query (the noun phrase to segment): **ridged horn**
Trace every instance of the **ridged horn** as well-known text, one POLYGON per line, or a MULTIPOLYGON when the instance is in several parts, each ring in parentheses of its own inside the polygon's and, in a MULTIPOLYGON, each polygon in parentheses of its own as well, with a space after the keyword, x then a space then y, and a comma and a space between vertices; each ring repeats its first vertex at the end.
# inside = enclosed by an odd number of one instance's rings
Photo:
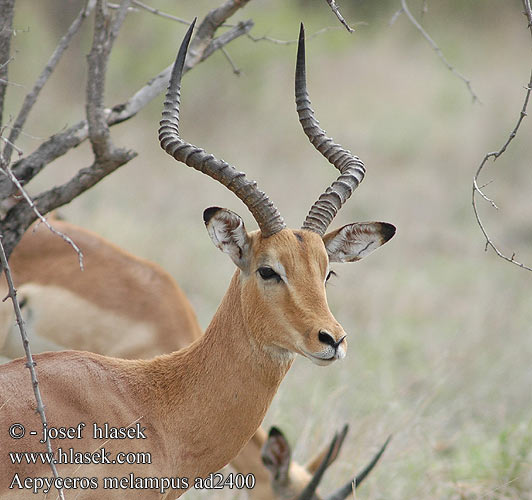
POLYGON ((334 142, 332 138, 327 137, 325 131, 321 129, 312 109, 306 86, 305 49, 305 40, 304 27, 301 22, 298 46, 295 81, 295 92, 297 111, 300 122, 306 135, 317 150, 332 164, 340 171, 341 175, 326 190, 318 199, 311 208, 301 228, 313 231, 323 236, 328 227, 338 211, 363 179, 365 174, 365 168, 363 162, 349 151, 334 142))
POLYGON ((391 440, 392 436, 390 435, 382 446, 373 458, 359 474, 353 479, 337 490, 331 495, 324 500, 345 500, 349 498, 353 491, 353 489, 356 489, 369 474, 377 463, 391 440))
POLYGON ((315 472, 312 478, 303 491, 296 500, 313 500, 317 488, 326 470, 332 462, 331 457, 338 455, 338 454, 348 431, 348 426, 346 423, 340 433, 336 433, 329 447, 328 451, 315 472))
POLYGON ((196 20, 196 18, 187 31, 180 48, 173 68, 169 86, 166 94, 159 131, 159 140, 162 148, 177 160, 215 179, 232 191, 249 209, 259 226, 263 237, 269 237, 286 227, 279 212, 265 193, 258 189, 255 181, 248 180, 244 173, 237 171, 235 167, 222 160, 216 158, 202 149, 184 141, 179 135, 179 117, 181 80, 188 47, 196 20))

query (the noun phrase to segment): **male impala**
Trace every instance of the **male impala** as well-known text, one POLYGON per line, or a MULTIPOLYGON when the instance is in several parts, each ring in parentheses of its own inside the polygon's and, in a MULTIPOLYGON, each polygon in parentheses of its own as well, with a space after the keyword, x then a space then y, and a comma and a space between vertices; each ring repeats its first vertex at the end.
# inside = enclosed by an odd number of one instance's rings
MULTIPOLYGON (((291 449, 284 435, 277 428, 272 427, 267 438, 263 435, 264 443, 262 450, 262 461, 270 472, 272 488, 277 498, 285 500, 322 500, 316 493, 316 489, 325 471, 337 458, 348 430, 348 426, 346 424, 340 433, 336 433, 331 443, 322 453, 311 460, 305 468, 291 461, 291 449)), ((371 471, 384 452, 391 439, 390 435, 373 458, 359 474, 326 498, 325 500, 345 500, 353 495, 353 487, 358 487, 371 471)), ((260 434, 260 428, 253 439, 260 434)))
MULTIPOLYGON (((329 234, 324 234, 333 217, 363 177, 365 171, 361 161, 326 137, 313 118, 304 84, 303 37, 301 33, 296 78, 296 99, 301 123, 312 142, 341 172, 340 178, 315 202, 300 231, 286 229, 282 218, 267 196, 233 167, 179 138, 178 128, 181 75, 192 30, 191 25, 179 52, 168 89, 159 135, 162 147, 178 160, 215 178, 236 194, 252 212, 261 230, 248 234, 240 217, 231 211, 215 207, 206 210, 203 217, 212 240, 238 266, 227 291, 205 334, 183 350, 149 360, 124 360, 76 351, 37 355, 41 390, 46 400, 49 428, 75 435, 76 439, 56 440, 54 446, 83 453, 89 463, 58 465, 64 488, 76 487, 75 498, 177 498, 194 484, 195 478, 207 476, 233 459, 258 428, 279 385, 297 352, 319 365, 327 365, 345 356, 345 333, 328 309, 324 286, 329 273, 329 261, 344 262, 358 260, 389 240, 396 230, 387 223, 350 224, 329 234), (111 439, 126 428, 131 431, 129 440, 111 439), (103 440, 91 438, 104 428, 112 429, 103 440), (135 463, 119 463, 126 451, 135 463), (80 422, 89 424, 82 434, 80 422), (103 465, 104 457, 112 463, 103 465)), ((22 359, 0 368, 0 431, 3 453, 41 450, 38 418, 32 410, 35 404, 22 359), (6 439, 15 424, 23 424, 26 434, 19 439, 6 439)), ((46 464, 14 465, 10 459, 0 473, 0 497, 27 498, 29 489, 38 487, 35 477, 49 476, 46 464)), ((18 438, 22 427, 15 427, 18 438)))
MULTIPOLYGON (((17 287, 27 327, 32 331, 31 346, 34 353, 54 348, 86 350, 126 358, 147 358, 182 348, 200 336, 201 330, 189 301, 172 278, 157 265, 132 255, 91 232, 67 222, 53 218, 54 227, 73 238, 83 248, 85 265, 84 272, 80 271, 77 257, 69 245, 52 233, 43 224, 30 228, 12 253, 10 265, 17 287)), ((304 466, 291 460, 290 447, 281 432, 269 436, 261 427, 231 463, 236 472, 254 475, 255 487, 247 492, 250 500, 287 500, 297 497, 310 482, 328 448, 319 453, 304 466), (262 451, 270 458, 268 469, 263 465, 262 451), (275 453, 275 449, 281 449, 284 453, 275 453)), ((14 322, 12 305, 8 302, 0 305, 5 324, 12 327, 0 330, 0 338, 11 329, 3 353, 13 358, 23 355, 19 332, 14 322)))

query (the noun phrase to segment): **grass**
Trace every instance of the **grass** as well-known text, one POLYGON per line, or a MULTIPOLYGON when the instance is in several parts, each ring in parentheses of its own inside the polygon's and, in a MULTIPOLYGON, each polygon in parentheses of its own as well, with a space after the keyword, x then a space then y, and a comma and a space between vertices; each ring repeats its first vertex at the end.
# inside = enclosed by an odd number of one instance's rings
MULTIPOLYGON (((481 12, 483 21, 456 21, 459 14, 431 4, 428 17, 435 38, 449 44, 449 55, 471 79, 484 104, 473 106, 464 85, 444 68, 428 45, 401 16, 391 29, 386 24, 394 9, 375 14, 369 27, 362 26, 353 37, 333 30, 312 41, 308 48, 308 74, 311 97, 320 121, 335 139, 359 154, 368 163, 367 179, 332 224, 336 227, 354 220, 386 220, 398 225, 398 235, 379 252, 360 263, 335 267, 339 275, 328 289, 330 307, 349 333, 348 359, 324 370, 300 358, 287 376, 267 416, 265 426, 278 425, 290 437, 297 460, 304 461, 346 421, 352 427, 338 463, 327 474, 323 490, 331 490, 361 467, 391 432, 395 436, 382 461, 357 495, 361 499, 532 499, 532 317, 530 275, 483 251, 484 243, 469 206, 473 173, 485 153, 501 146, 517 119, 529 70, 530 42, 517 1, 503 8, 494 3, 481 12)), ((133 252, 163 264, 185 290, 206 326, 233 273, 233 265, 212 246, 201 221, 202 210, 209 205, 227 206, 244 216, 249 228, 256 226, 238 200, 213 182, 172 162, 159 149, 154 136, 160 105, 160 99, 136 119, 113 130, 116 144, 134 146, 140 157, 61 211, 68 219, 96 231, 133 252)), ((244 74, 236 79, 222 56, 211 59, 188 76, 183 92, 183 135, 244 169, 274 199, 291 227, 300 224, 312 202, 335 176, 329 167, 307 143, 297 124, 292 95, 294 48, 240 40, 229 50, 244 74)), ((487 189, 503 209, 482 208, 487 226, 506 252, 516 251, 521 260, 532 263, 530 138, 532 125, 527 118, 511 150, 486 172, 485 181, 496 179, 487 189)), ((287 39, 294 37, 301 17, 312 31, 332 22, 326 10, 298 11, 295 5, 250 3, 241 16, 257 20, 256 32, 287 39)), ((138 28, 151 47, 159 44, 161 65, 171 57, 182 28, 156 19, 157 34, 149 22, 138 28)), ((32 191, 69 177, 76 168, 89 163, 87 146, 50 168, 29 187, 32 191)), ((114 72, 108 90, 113 96, 147 78, 140 64, 117 62, 127 73, 124 84, 114 72)), ((43 136, 56 130, 57 118, 49 119, 47 106, 35 110, 32 126, 43 136)), ((56 85, 47 94, 50 104, 61 100, 65 89, 56 85)), ((212 498, 212 492, 190 492, 186 498, 212 498)), ((28 151, 39 142, 27 137, 28 151)), ((202 14, 211 3, 203 2, 197 13, 202 14)), ((228 493, 215 498, 236 498, 228 493)))

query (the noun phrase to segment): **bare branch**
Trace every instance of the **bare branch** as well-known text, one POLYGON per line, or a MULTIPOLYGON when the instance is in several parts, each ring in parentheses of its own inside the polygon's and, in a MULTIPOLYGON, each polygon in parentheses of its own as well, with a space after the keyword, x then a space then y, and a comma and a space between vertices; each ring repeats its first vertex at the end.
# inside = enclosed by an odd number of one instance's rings
POLYGON ((339 11, 338 7, 336 4, 335 0, 326 0, 329 5, 336 16, 341 23, 348 31, 348 32, 353 33, 354 29, 349 26, 339 11))
POLYGON ((158 9, 149 6, 144 4, 137 0, 133 0, 132 3, 136 6, 158 16, 178 22, 190 26, 191 22, 163 12, 158 9))
POLYGON ((59 42, 50 59, 35 83, 31 92, 26 95, 22 106, 9 135, 9 142, 4 151, 4 160, 9 164, 12 152, 11 144, 15 144, 28 116, 36 101, 42 89, 55 69, 64 52, 68 47, 72 38, 76 34, 83 22, 89 15, 94 6, 94 0, 86 0, 84 6, 65 34, 59 42))
MULTIPOLYGON (((45 214, 67 203, 97 183, 102 179, 136 156, 135 152, 128 150, 116 149, 112 155, 101 160, 97 160, 93 165, 79 170, 73 178, 64 184, 53 188, 35 197, 33 202, 41 214, 45 214)), ((0 223, 0 229, 4 235, 4 246, 8 257, 26 230, 36 218, 33 208, 25 203, 18 203, 11 209, 0 223)))
MULTIPOLYGON (((298 41, 297 39, 289 40, 282 40, 273 38, 269 36, 265 35, 259 37, 255 37, 251 34, 247 34, 247 37, 254 42, 260 42, 265 41, 280 45, 292 45, 297 43, 298 41)), ((306 39, 309 40, 318 36, 327 31, 334 30, 338 30, 343 28, 338 26, 329 26, 321 29, 308 36, 306 39)), ((367 23, 363 22, 359 22, 355 25, 366 25, 367 23)))
MULTIPOLYGON (((532 271, 532 268, 524 264, 515 260, 515 251, 509 257, 501 251, 490 237, 483 223, 479 213, 476 201, 476 195, 477 193, 486 201, 496 208, 494 201, 486 196, 482 190, 484 186, 478 187, 478 179, 487 161, 491 158, 495 161, 504 153, 509 145, 516 136, 523 120, 527 115, 527 109, 532 91, 532 69, 531 71, 529 82, 527 86, 524 101, 516 125, 509 135, 508 139, 498 151, 486 154, 482 160, 476 172, 473 180, 472 197, 472 204, 475 217, 478 224, 486 240, 485 245, 486 250, 491 247, 496 254, 503 259, 525 270, 532 271)), ((523 4, 528 23, 528 28, 532 36, 532 10, 530 4, 530 0, 523 0, 523 4)))
POLYGON ((12 172, 10 168, 2 168, 1 172, 8 176, 13 183, 17 188, 28 205, 33 211, 36 217, 53 233, 60 237, 71 246, 77 252, 80 268, 82 270, 84 270, 83 258, 83 254, 79 247, 74 242, 69 236, 55 229, 41 213, 40 213, 32 199, 12 172))
MULTIPOLYGON (((31 380, 37 405, 36 410, 40 416, 43 428, 48 425, 45 413, 45 409, 40 392, 37 375, 35 368, 36 364, 33 359, 28 338, 26 331, 19 304, 16 295, 16 291, 2 241, 2 237, 0 234, 0 261, 7 280, 9 292, 5 299, 10 296, 14 308, 17 324, 21 334, 23 346, 25 351, 27 360, 26 365, 30 372, 31 380)), ((46 437, 46 448, 51 457, 54 455, 49 436, 46 437)), ((59 477, 54 461, 49 462, 53 474, 56 479, 59 477)), ((58 488, 59 497, 64 500, 63 488, 58 488)))
POLYGON ((104 100, 105 78, 108 60, 113 45, 120 28, 126 16, 132 0, 122 0, 120 7, 113 20, 108 11, 105 0, 97 0, 93 43, 91 51, 88 57, 88 71, 87 94, 86 112, 89 129, 89 136, 96 159, 102 159, 113 153, 114 148, 111 142, 109 129, 106 118, 108 111, 104 109, 104 100))
MULTIPOLYGON (((82 120, 66 130, 53 135, 28 156, 14 163, 12 167, 13 172, 23 185, 28 182, 35 176, 48 164, 78 146, 88 138, 88 125, 87 120, 82 120)), ((251 28, 251 20, 240 24, 217 39, 212 40, 213 34, 212 22, 206 20, 213 19, 221 24, 232 14, 237 7, 241 7, 247 2, 238 2, 230 1, 208 14, 202 23, 211 27, 203 30, 204 39, 200 38, 201 33, 198 31, 192 43, 196 43, 196 47, 202 47, 202 52, 196 52, 194 59, 188 58, 184 71, 188 71, 197 64, 203 61, 215 51, 223 47, 222 40, 227 44, 235 38, 237 33, 246 34, 251 28), (225 4, 231 4, 232 10, 225 4), (210 49, 212 43, 216 49, 210 49), (203 55, 208 50, 208 56, 203 55)), ((123 103, 116 105, 110 110, 104 110, 104 116, 109 127, 127 120, 133 117, 153 99, 166 89, 172 68, 172 64, 163 70, 123 103)), ((8 197, 16 191, 15 187, 6 179, 0 177, 0 199, 8 197)))
MULTIPOLYGON (((25 184, 41 171, 45 166, 86 140, 88 136, 88 126, 86 121, 82 121, 63 132, 54 135, 44 142, 32 153, 28 156, 17 161, 11 167, 16 178, 23 184, 25 184)), ((0 199, 5 199, 16 192, 16 186, 7 178, 0 177, 0 199)))
MULTIPOLYGON (((152 99, 166 88, 171 70, 169 66, 132 96, 128 101, 111 109, 103 107, 104 78, 100 75, 105 71, 109 51, 132 0, 124 0, 111 21, 102 0, 98 0, 96 10, 95 31, 92 50, 89 56, 89 75, 87 87, 87 101, 93 109, 87 109, 87 120, 83 120, 66 130, 51 137, 29 156, 18 161, 12 167, 12 172, 22 186, 31 179, 48 164, 90 137, 95 157, 94 165, 80 170, 70 181, 61 186, 55 187, 35 197, 33 204, 42 215, 67 203, 110 173, 136 156, 135 152, 114 147, 110 141, 109 127, 132 117, 152 99)), ((250 0, 226 0, 221 6, 209 12, 199 27, 192 43, 195 44, 195 55, 187 60, 187 71, 236 37, 248 32, 252 25, 251 21, 240 23, 216 39, 213 39, 215 31, 235 12, 250 0)), ((0 221, 0 230, 4 235, 4 247, 9 255, 27 228, 38 217, 32 207, 24 203, 18 203, 8 211, 4 219, 0 221)), ((0 177, 0 199, 11 195, 16 191, 16 187, 9 179, 0 177)))
POLYGON ((228 61, 232 68, 234 74, 238 76, 240 76, 241 72, 241 70, 236 66, 227 50, 223 47, 222 46, 221 50, 227 61, 228 61))
MULTIPOLYGON (((531 72, 530 79, 526 89, 525 99, 516 124, 503 146, 497 151, 486 154, 482 160, 476 172, 473 180, 472 197, 472 205, 476 220, 486 240, 486 249, 490 246, 498 256, 507 261, 531 272, 532 268, 525 265, 515 260, 515 252, 509 257, 502 252, 498 248, 490 237, 483 223, 479 213, 476 201, 476 193, 480 194, 483 198, 493 206, 497 208, 494 202, 483 193, 482 188, 478 186, 478 179, 487 161, 491 158, 495 161, 504 153, 509 145, 516 136, 520 126, 525 116, 527 116, 527 111, 528 104, 532 90, 532 70, 531 72)), ((530 15, 530 21, 532 21, 532 15, 530 15)), ((528 0, 522 0, 525 2, 528 0)))
POLYGON ((226 0, 222 5, 210 11, 199 25, 195 35, 189 46, 187 59, 184 69, 186 71, 206 58, 202 57, 208 49, 212 42, 214 35, 218 28, 222 26, 228 18, 232 16, 236 11, 244 7, 250 0, 226 0))
POLYGON ((403 12, 403 9, 401 8, 394 13, 389 22, 389 26, 392 26, 397 20, 403 12))
POLYGON ((528 27, 532 36, 532 10, 530 0, 523 0, 523 5, 525 10, 525 14, 527 18, 528 22, 528 27))
POLYGON ((3 113, 6 88, 8 83, 8 64, 10 60, 10 47, 13 30, 12 23, 13 25, 14 4, 15 0, 0 0, 0 128, 3 123, 3 113))
MULTIPOLYGON (((480 102, 480 100, 472 87, 470 80, 466 78, 463 74, 458 71, 450 64, 437 44, 423 28, 411 13, 405 0, 401 0, 402 10, 413 24, 428 42, 448 69, 465 83, 472 97, 474 103, 476 101, 480 102)), ((398 15, 397 13, 394 18, 398 15)))
POLYGON ((212 40, 205 50, 200 61, 201 61, 209 57, 213 52, 222 48, 233 40, 245 34, 249 33, 254 24, 252 20, 247 20, 247 21, 238 23, 235 27, 224 33, 218 37, 212 40))

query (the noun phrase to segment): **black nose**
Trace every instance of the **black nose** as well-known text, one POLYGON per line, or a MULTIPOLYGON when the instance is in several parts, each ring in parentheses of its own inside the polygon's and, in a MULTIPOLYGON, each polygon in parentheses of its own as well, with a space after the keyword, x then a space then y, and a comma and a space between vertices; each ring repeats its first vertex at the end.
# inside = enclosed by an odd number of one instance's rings
POLYGON ((341 343, 344 339, 345 339, 346 335, 342 336, 337 342, 328 332, 321 330, 318 335, 319 341, 332 347, 336 350, 341 343))

